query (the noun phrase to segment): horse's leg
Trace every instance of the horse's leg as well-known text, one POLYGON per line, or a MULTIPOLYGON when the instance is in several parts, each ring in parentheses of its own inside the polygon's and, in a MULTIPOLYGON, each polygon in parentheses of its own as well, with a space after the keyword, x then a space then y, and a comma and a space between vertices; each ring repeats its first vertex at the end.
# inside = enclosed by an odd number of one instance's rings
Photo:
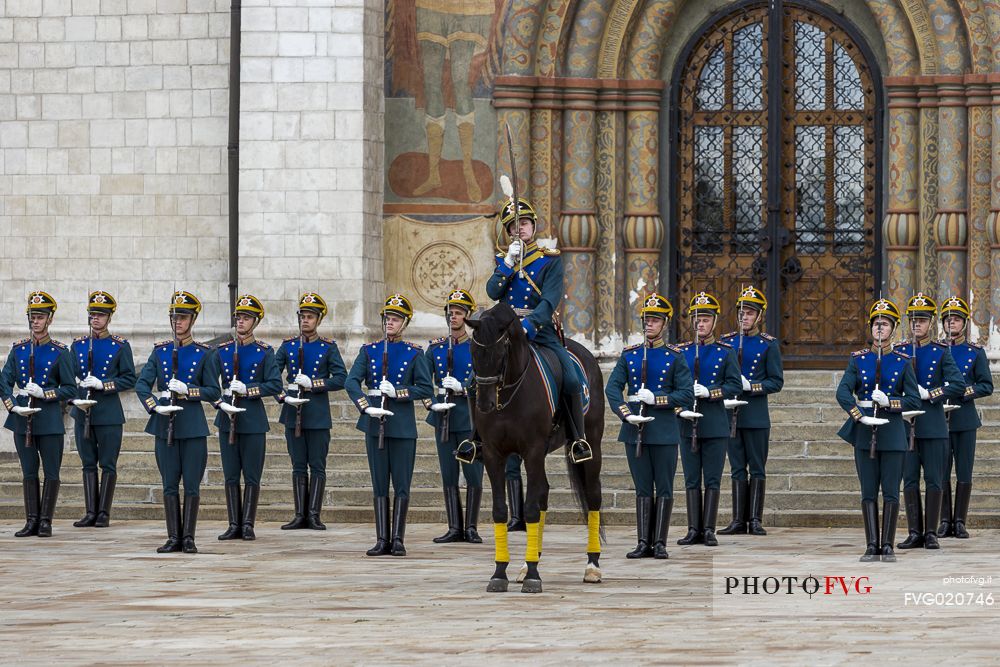
POLYGON ((599 562, 601 547, 600 535, 601 529, 601 519, 600 512, 602 504, 602 496, 600 480, 601 459, 598 447, 596 451, 593 459, 582 464, 584 468, 584 493, 587 503, 587 523, 588 531, 587 552, 588 562, 585 569, 584 582, 589 583, 601 583, 602 577, 599 562))
POLYGON ((492 510, 495 544, 495 570, 489 581, 487 592, 506 592, 508 588, 508 581, 506 572, 510 559, 507 529, 507 507, 504 495, 505 482, 504 471, 504 460, 494 447, 486 447, 482 448, 484 465, 490 481, 493 506, 492 510))
POLYGON ((539 527, 538 548, 539 558, 541 557, 543 548, 543 536, 548 506, 549 492, 550 488, 546 476, 543 492, 539 500, 539 527))
POLYGON ((542 585, 540 576, 538 572, 538 564, 540 548, 540 499, 548 486, 545 474, 545 445, 541 443, 523 458, 524 460, 527 485, 525 507, 525 518, 527 537, 525 556, 525 566, 526 570, 522 586, 522 593, 542 593, 542 585))

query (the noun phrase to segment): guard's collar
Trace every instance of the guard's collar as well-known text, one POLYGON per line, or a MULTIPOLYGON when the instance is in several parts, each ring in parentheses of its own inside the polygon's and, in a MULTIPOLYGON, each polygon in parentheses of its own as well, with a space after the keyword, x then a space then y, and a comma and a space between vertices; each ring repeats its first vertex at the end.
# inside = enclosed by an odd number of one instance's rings
POLYGON ((456 344, 460 344, 470 339, 468 335, 464 330, 458 337, 452 336, 453 342, 456 344))
POLYGON ((659 348, 665 346, 665 342, 661 336, 651 341, 647 337, 646 342, 647 346, 653 348, 659 348))
POLYGON ((183 347, 191 344, 194 342, 192 336, 188 335, 187 337, 181 338, 176 339, 180 347, 183 347))
POLYGON ((47 333, 40 339, 35 339, 35 346, 40 346, 48 344, 51 340, 51 336, 47 333))
POLYGON ((246 337, 242 337, 237 333, 236 337, 240 346, 244 346, 252 344, 256 341, 253 333, 252 332, 246 337))
POLYGON ((963 334, 961 335, 950 339, 950 344, 956 345, 960 345, 965 343, 967 339, 966 335, 963 334))
POLYGON ((702 345, 710 345, 716 342, 716 338, 714 332, 703 339, 697 339, 697 335, 696 338, 698 343, 702 345))

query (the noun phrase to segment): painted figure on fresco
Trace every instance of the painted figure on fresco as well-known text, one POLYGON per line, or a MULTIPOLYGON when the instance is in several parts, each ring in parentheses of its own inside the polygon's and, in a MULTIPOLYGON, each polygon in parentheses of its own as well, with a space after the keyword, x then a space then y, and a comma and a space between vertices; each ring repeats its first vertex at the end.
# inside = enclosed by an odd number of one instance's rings
POLYGON ((475 132, 474 94, 479 90, 481 95, 492 87, 492 78, 498 70, 499 22, 503 0, 387 0, 386 62, 390 63, 388 95, 402 94, 414 97, 416 109, 423 109, 427 151, 426 156, 410 152, 396 156, 389 168, 389 186, 395 194, 405 197, 435 197, 474 203, 489 195, 492 176, 488 166, 473 159, 475 132), (462 163, 443 159, 448 108, 454 112, 462 163))

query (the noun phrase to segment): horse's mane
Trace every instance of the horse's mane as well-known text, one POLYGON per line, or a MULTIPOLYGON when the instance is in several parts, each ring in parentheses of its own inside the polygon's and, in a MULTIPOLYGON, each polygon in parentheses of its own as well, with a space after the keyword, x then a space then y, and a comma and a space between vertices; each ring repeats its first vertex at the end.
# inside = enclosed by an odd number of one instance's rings
POLYGON ((484 344, 490 344, 500 339, 512 322, 517 319, 516 313, 509 304, 502 302, 483 312, 479 320, 479 325, 476 339, 484 344))

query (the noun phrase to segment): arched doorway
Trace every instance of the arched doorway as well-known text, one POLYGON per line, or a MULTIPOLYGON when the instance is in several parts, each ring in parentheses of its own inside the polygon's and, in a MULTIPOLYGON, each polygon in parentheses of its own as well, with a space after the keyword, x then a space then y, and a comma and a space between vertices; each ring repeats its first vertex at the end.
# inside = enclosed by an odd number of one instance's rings
MULTIPOLYGON (((839 368, 845 355, 864 344, 864 310, 881 281, 881 246, 877 226, 881 216, 881 79, 873 58, 857 32, 816 5, 775 1, 740 3, 713 17, 688 45, 675 70, 672 90, 673 128, 672 154, 677 176, 672 182, 674 268, 671 289, 681 307, 700 289, 716 293, 725 304, 733 304, 742 283, 763 288, 768 298, 767 328, 780 339, 788 368, 839 368)), ((735 327, 735 312, 723 313, 720 329, 735 327)))

